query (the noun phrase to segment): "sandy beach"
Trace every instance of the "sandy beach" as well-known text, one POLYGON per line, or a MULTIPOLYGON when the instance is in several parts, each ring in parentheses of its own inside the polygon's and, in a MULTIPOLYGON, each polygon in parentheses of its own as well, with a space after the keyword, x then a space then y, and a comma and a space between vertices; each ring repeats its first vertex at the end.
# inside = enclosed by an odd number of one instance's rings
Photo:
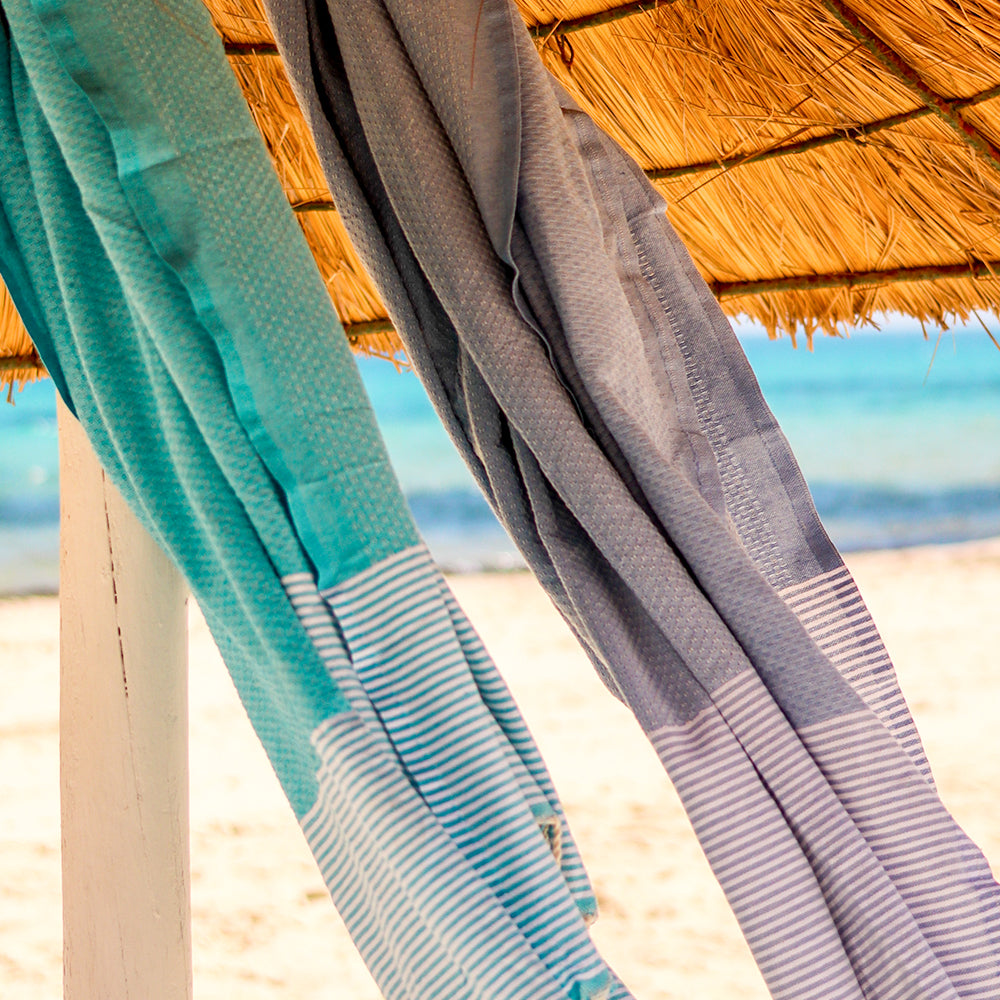
MULTIPOLYGON (((604 955, 640 1000, 765 998, 767 993, 665 775, 628 712, 606 692, 560 619, 529 575, 513 574, 452 577, 452 586, 512 688, 550 766, 600 899, 602 915, 592 932, 604 955)), ((338 920, 295 822, 245 717, 199 613, 191 611, 191 834, 195 995, 199 1000, 376 999, 380 996, 338 920)), ((1000 539, 983 543, 859 554, 848 560, 891 652, 946 804, 998 870, 1000 855, 1000 756, 996 736, 1000 710, 1000 539)), ((58 775, 58 608, 54 597, 0 600, 0 994, 7 1000, 54 1000, 61 995, 61 942, 58 775)))

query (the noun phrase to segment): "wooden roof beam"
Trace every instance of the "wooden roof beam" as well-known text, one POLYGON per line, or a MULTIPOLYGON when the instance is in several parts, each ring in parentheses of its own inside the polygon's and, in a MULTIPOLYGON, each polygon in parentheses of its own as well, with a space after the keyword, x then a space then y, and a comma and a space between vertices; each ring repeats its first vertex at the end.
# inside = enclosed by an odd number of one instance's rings
MULTIPOLYGON (((1000 260, 949 265, 925 265, 913 267, 870 271, 804 275, 737 282, 710 282, 709 287, 719 300, 789 291, 808 291, 841 288, 852 288, 895 283, 969 278, 996 279, 1000 273, 1000 260)), ((344 331, 349 340, 355 341, 370 336, 394 332, 394 325, 387 319, 344 323, 344 331)), ((37 353, 0 357, 0 373, 18 370, 44 369, 37 353)))
POLYGON ((224 49, 226 56, 279 56, 277 45, 273 42, 240 42, 224 41, 224 49))
MULTIPOLYGON (((568 34, 610 23, 637 15, 652 12, 677 0, 635 0, 577 18, 556 21, 529 27, 528 31, 534 39, 543 39, 568 34)), ((230 56, 275 56, 279 55, 276 43, 263 41, 253 42, 238 42, 226 41, 224 45, 225 53, 230 56)))
MULTIPOLYGON (((856 142, 870 135, 935 114, 928 106, 921 107, 886 118, 859 125, 841 127, 832 132, 791 143, 766 147, 758 151, 736 156, 666 168, 649 169, 644 172, 652 180, 667 180, 689 175, 718 170, 727 171, 743 165, 808 152, 831 145, 846 142, 856 142)), ((1000 97, 1000 84, 967 98, 951 100, 952 106, 959 110, 1000 97)))
POLYGON ((9 371, 24 370, 43 369, 42 362, 37 354, 26 354, 22 355, 4 356, 0 357, 0 373, 9 371))
POLYGON ((846 27, 852 36, 866 48, 883 67, 887 69, 917 95, 929 109, 935 113, 953 129, 965 143, 975 151, 983 161, 995 170, 1000 171, 1000 150, 973 125, 963 118, 953 102, 934 91, 905 60, 903 56, 871 30, 843 0, 821 0, 822 4, 846 27))
POLYGON ((661 7, 668 6, 677 0, 637 0, 637 2, 624 3, 605 10, 576 18, 556 21, 529 27, 529 32, 534 39, 543 39, 572 33, 610 23, 637 15, 652 12, 661 7))
MULTIPOLYGON (((899 283, 971 278, 1000 280, 1000 260, 948 265, 922 265, 914 267, 854 272, 804 275, 742 282, 710 282, 709 287, 719 300, 778 292, 850 288, 899 283)), ((348 338, 359 338, 368 335, 394 332, 392 322, 388 319, 345 324, 344 328, 348 338)))
MULTIPOLYGON (((787 291, 808 291, 839 288, 869 287, 875 285, 924 281, 977 278, 996 280, 1000 272, 1000 261, 978 261, 951 265, 930 265, 860 272, 848 272, 804 275, 738 282, 710 282, 709 286, 719 300, 787 291)), ((998 299, 1000 299, 1000 285, 998 285, 998 299)))
POLYGON ((395 327, 389 319, 343 323, 345 334, 350 341, 373 335, 395 333, 395 327))
MULTIPOLYGON (((845 126, 832 132, 784 145, 777 145, 739 156, 679 165, 674 167, 645 169, 645 174, 651 181, 670 180, 685 176, 718 170, 727 171, 743 165, 800 154, 843 142, 856 142, 870 135, 935 114, 929 107, 922 106, 907 112, 856 126, 845 126)), ((1000 84, 966 98, 951 100, 952 106, 959 110, 1000 97, 1000 84)), ((292 204, 293 210, 298 214, 336 211, 333 200, 320 198, 292 204)))

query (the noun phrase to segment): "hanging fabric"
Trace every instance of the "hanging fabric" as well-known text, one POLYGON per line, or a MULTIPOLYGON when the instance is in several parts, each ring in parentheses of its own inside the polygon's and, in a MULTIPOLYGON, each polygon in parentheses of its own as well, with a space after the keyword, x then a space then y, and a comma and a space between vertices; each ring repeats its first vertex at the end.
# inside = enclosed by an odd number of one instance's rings
POLYGON ((501 679, 420 541, 390 468, 346 340, 202 5, 196 0, 157 4, 135 0, 3 0, 0 43, 0 269, 50 373, 124 497, 185 574, 347 925, 386 998, 550 1000, 629 997, 593 949, 585 925, 596 905, 546 769, 501 679))
POLYGON ((438 412, 489 501, 591 657, 605 684, 632 709, 665 764, 775 998, 782 1000, 873 1000, 1000 997, 1000 894, 984 858, 944 810, 882 641, 847 570, 817 518, 803 479, 721 311, 667 221, 665 204, 637 167, 545 73, 512 0, 264 0, 283 58, 315 138, 336 205, 438 412))

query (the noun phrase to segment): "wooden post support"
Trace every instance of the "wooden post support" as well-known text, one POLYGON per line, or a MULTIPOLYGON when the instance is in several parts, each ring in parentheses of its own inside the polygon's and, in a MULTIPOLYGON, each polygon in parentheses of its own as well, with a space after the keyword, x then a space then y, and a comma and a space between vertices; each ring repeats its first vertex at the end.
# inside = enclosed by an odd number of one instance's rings
POLYGON ((65 1000, 190 1000, 192 994, 187 759, 187 668, 186 593, 180 576, 107 481, 78 423, 60 403, 61 551, 61 703, 60 712, 65 1000))

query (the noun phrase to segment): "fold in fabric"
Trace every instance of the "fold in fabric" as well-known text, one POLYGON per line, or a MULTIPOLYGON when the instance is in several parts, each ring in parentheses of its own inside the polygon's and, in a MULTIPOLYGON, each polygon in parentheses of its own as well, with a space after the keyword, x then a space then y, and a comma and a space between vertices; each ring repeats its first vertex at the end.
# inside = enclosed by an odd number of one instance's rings
POLYGON ((596 904, 546 769, 509 693, 420 541, 393 475, 339 323, 225 59, 219 38, 199 0, 176 0, 168 6, 132 0, 3 0, 0 41, 0 268, 44 361, 122 494, 187 577, 349 930, 386 997, 410 1000, 552 1000, 629 997, 594 950, 585 926, 596 904))
POLYGON ((724 317, 666 219, 664 203, 635 164, 584 115, 544 71, 511 0, 266 0, 267 11, 342 217, 449 432, 483 491, 613 692, 633 710, 673 780, 773 995, 782 1000, 882 1000, 1000 997, 1000 893, 987 864, 940 804, 918 737, 882 643, 851 577, 818 520, 802 477, 724 317))

